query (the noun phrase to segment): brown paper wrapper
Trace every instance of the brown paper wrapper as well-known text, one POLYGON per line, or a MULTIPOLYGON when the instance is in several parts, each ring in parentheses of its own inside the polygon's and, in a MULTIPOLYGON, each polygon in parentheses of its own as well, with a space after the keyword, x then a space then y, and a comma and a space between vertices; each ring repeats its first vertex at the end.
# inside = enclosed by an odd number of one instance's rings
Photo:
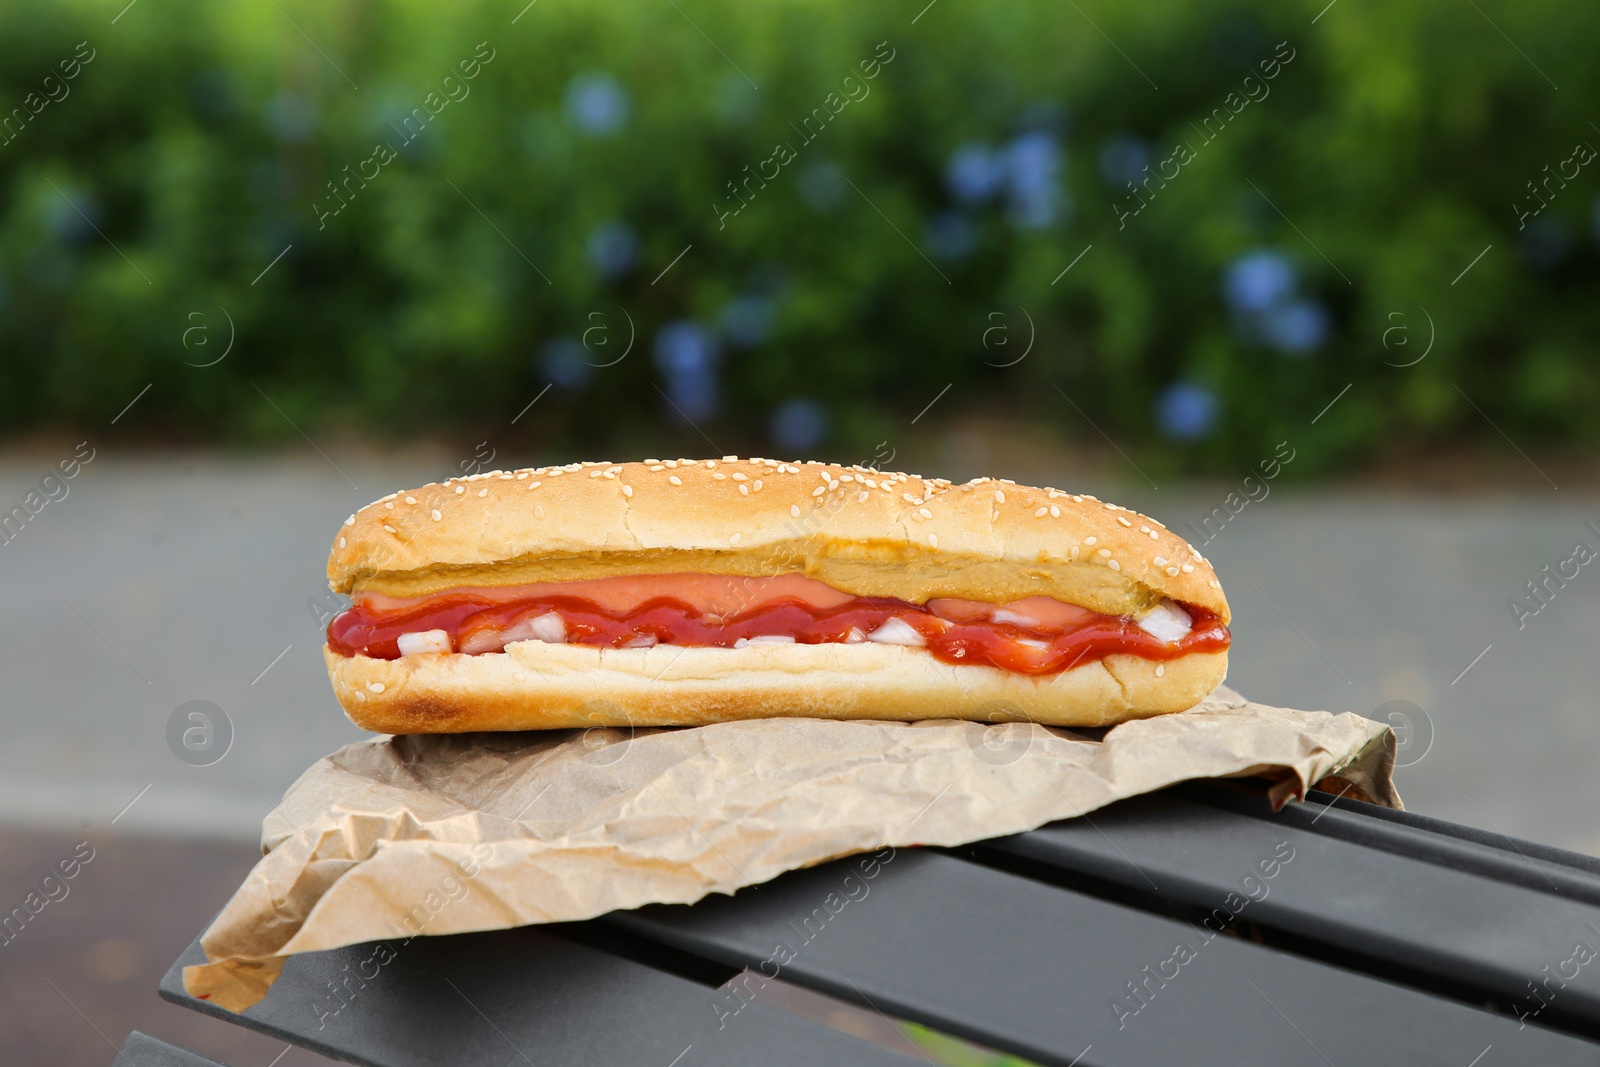
POLYGON ((836 721, 798 718, 739 721, 690 728, 395 737, 350 745, 314 765, 294 784, 263 825, 263 858, 201 939, 209 963, 184 969, 187 991, 238 1012, 263 999, 288 956, 363 942, 577 920, 652 903, 686 903, 771 879, 786 871, 888 846, 956 845, 1031 829, 1190 778, 1268 776, 1277 805, 1326 779, 1350 796, 1399 807, 1391 779, 1395 741, 1387 726, 1350 714, 1296 711, 1253 704, 1224 687, 1192 710, 1085 732, 1021 723, 836 721))

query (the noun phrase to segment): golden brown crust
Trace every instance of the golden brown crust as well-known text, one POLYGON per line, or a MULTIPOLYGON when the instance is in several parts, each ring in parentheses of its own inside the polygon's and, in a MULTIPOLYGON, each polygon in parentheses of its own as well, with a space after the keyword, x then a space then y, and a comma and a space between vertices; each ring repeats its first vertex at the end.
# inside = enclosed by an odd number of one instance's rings
POLYGON ((828 464, 728 459, 593 463, 475 475, 392 495, 360 510, 341 527, 328 563, 329 584, 337 592, 416 596, 465 585, 503 585, 649 573, 777 574, 798 571, 855 594, 893 596, 916 603, 941 595, 1000 602, 1043 594, 1109 614, 1132 614, 1166 597, 1204 607, 1229 620, 1228 604, 1210 565, 1189 544, 1149 517, 1086 496, 985 478, 957 486, 946 481, 828 464))
POLYGON ((1190 708, 1219 685, 1227 672, 1227 652, 1193 653, 1164 663, 1126 655, 1112 656, 1056 675, 1030 676, 986 666, 944 664, 922 649, 878 644, 770 644, 737 649, 667 646, 628 650, 520 641, 503 652, 479 655, 436 653, 387 660, 340 656, 325 647, 325 656, 338 700, 356 726, 384 733, 439 733, 617 726, 674 726, 763 717, 865 718, 909 721, 942 718, 1037 722, 1048 725, 1098 726, 1190 708))

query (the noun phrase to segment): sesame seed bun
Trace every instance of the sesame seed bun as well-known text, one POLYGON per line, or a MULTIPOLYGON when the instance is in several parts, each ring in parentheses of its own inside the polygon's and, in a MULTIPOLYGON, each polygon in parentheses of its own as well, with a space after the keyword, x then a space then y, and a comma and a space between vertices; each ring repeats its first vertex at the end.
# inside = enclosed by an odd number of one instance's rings
POLYGON ((917 648, 874 644, 765 644, 736 649, 703 647, 601 648, 530 641, 510 644, 505 652, 476 655, 433 653, 386 660, 324 652, 336 694, 353 723, 368 730, 400 734, 569 728, 683 726, 761 717, 910 720, 969 718, 985 721, 1032 721, 1048 725, 1099 726, 1191 708, 1221 683, 1226 673, 1227 652, 1193 653, 1164 663, 1118 654, 1053 675, 1031 676, 982 665, 950 666, 917 648))
POLYGON ((352 514, 338 534, 327 566, 334 592, 414 597, 465 586, 498 586, 639 574, 694 573, 764 576, 799 572, 855 595, 892 596, 918 605, 938 596, 1001 603, 1041 594, 1110 615, 1134 615, 1166 597, 1203 607, 1229 621, 1228 604, 1211 567, 1191 545, 1148 517, 1087 496, 986 478, 964 483, 820 463, 725 459, 571 465, 475 475, 388 496, 352 514))
MULTIPOLYGON (((707 574, 766 577, 798 572, 854 595, 895 597, 918 605, 938 596, 1002 603, 1043 595, 1110 615, 1134 615, 1168 598, 1208 609, 1227 623, 1229 608, 1211 566, 1190 545, 1150 518, 1088 496, 985 478, 962 484, 851 466, 725 459, 592 463, 476 475, 391 495, 351 515, 339 532, 327 566, 330 587, 345 594, 414 597, 460 588, 659 574, 707 574)), ((1193 653, 1164 662, 1117 654, 1052 675, 1033 676, 982 665, 944 664, 923 648, 878 644, 757 644, 735 649, 663 645, 621 649, 522 641, 490 654, 422 653, 389 660, 324 652, 337 697, 356 725, 389 733, 686 725, 755 717, 800 716, 910 720, 955 716, 1093 727, 1191 707, 1220 683, 1226 674, 1227 652, 1193 653)))

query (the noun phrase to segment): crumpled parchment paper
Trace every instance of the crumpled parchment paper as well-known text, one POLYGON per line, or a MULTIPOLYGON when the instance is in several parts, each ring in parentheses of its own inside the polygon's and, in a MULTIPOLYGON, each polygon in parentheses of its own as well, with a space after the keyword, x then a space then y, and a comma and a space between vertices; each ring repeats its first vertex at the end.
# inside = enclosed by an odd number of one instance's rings
POLYGON ((263 999, 289 955, 364 942, 577 920, 650 903, 685 903, 768 880, 786 871, 888 846, 955 845, 1027 830, 1191 778, 1261 775, 1273 779, 1277 804, 1325 779, 1347 795, 1399 807, 1391 779, 1395 739, 1387 726, 1349 713, 1305 712, 1258 705, 1223 687, 1192 710, 1094 731, 943 720, 913 723, 775 718, 685 728, 407 736, 352 744, 313 765, 290 789, 263 825, 263 858, 201 939, 209 962, 184 969, 187 990, 238 1012, 263 999))

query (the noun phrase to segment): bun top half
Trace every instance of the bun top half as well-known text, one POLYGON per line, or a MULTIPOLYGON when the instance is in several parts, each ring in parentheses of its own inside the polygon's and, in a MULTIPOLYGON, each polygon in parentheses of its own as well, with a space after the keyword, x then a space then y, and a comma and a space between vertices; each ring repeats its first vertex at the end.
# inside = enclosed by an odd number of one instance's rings
POLYGON ((419 596, 465 586, 494 586, 655 573, 705 573, 760 577, 798 571, 856 595, 891 596, 917 603, 942 595, 999 603, 1041 594, 1112 615, 1136 614, 1165 597, 1196 605, 1229 619, 1228 604, 1211 566, 1192 546, 1151 518, 1090 496, 984 478, 958 485, 945 480, 820 463, 725 457, 720 459, 590 463, 478 474, 388 495, 353 514, 339 530, 328 563, 329 586, 338 593, 419 596))

